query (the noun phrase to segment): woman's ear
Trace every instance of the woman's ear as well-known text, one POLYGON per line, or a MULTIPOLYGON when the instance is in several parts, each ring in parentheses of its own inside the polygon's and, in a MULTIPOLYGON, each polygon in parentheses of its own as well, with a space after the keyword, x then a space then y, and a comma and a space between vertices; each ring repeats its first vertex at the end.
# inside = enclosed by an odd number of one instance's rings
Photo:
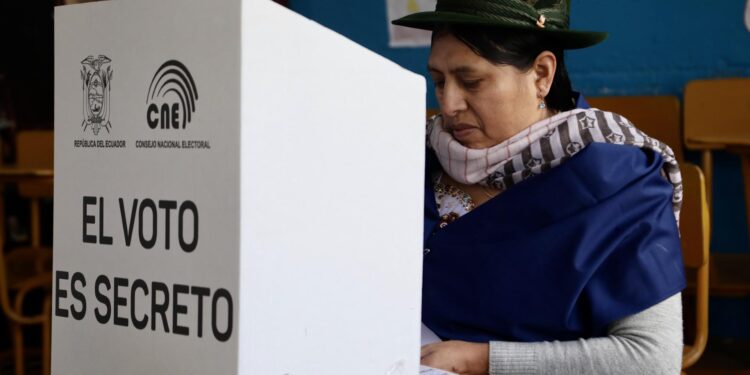
POLYGON ((533 64, 532 68, 535 74, 535 83, 537 91, 537 95, 541 98, 546 97, 549 92, 553 82, 557 66, 556 56, 550 51, 544 51, 538 55, 533 64))

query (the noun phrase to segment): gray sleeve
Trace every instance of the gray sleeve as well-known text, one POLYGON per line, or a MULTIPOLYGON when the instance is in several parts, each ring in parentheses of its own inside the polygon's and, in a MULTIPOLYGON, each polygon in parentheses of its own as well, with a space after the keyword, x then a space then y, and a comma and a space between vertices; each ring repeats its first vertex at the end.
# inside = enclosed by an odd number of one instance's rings
POLYGON ((490 342, 489 366, 491 375, 502 374, 669 374, 680 374, 683 348, 683 335, 681 293, 677 294, 641 312, 624 318, 613 323, 609 328, 608 336, 574 341, 564 341, 524 343, 497 341, 490 342))

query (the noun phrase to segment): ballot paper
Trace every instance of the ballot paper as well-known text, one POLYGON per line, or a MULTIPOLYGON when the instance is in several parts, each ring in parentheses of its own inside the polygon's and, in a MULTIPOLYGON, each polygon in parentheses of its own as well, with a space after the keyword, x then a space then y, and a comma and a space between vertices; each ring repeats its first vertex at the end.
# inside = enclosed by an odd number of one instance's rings
POLYGON ((429 344, 438 342, 442 341, 438 336, 425 325, 422 322, 421 329, 421 345, 423 346, 429 344))
MULTIPOLYGON (((442 341, 437 335, 426 326, 422 322, 421 329, 421 344, 422 346, 442 341)), ((455 373, 448 372, 443 370, 437 369, 427 366, 421 365, 419 375, 450 375, 455 373)))
POLYGON ((419 374, 422 375, 457 375, 454 373, 450 372, 422 365, 421 364, 419 374))

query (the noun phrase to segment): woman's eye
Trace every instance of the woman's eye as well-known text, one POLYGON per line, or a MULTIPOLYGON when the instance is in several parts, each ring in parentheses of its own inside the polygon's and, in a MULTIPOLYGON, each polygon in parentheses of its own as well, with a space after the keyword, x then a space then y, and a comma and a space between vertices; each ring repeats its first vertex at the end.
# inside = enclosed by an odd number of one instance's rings
POLYGON ((433 80, 435 88, 443 88, 444 84, 444 80, 433 80))
POLYGON ((477 88, 479 85, 481 81, 482 80, 466 80, 462 82, 464 87, 468 88, 469 89, 477 88))

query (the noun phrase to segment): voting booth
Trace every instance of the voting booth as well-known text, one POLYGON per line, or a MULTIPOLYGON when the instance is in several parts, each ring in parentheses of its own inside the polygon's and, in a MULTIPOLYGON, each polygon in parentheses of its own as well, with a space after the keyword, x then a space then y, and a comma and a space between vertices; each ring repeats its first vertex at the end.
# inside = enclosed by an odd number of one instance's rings
POLYGON ((128 0, 65 6, 55 9, 55 164, 52 374, 416 374, 419 369, 425 89, 423 79, 349 40, 268 0, 128 0))

